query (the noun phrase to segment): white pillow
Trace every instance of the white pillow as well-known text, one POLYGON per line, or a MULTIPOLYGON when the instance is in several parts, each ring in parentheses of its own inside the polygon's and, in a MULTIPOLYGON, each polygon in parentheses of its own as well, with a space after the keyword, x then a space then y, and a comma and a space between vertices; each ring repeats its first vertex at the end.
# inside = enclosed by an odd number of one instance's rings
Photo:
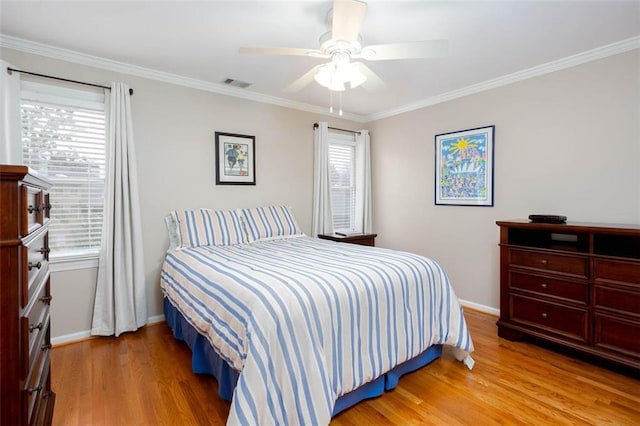
POLYGON ((300 228, 297 224, 289 208, 285 206, 270 206, 263 207, 240 209, 248 238, 249 242, 281 238, 291 236, 295 236, 304 235, 300 228))
POLYGON ((204 246, 224 246, 241 244, 249 242, 238 212, 233 210, 228 210, 224 211, 220 210, 216 211, 208 209, 200 209, 198 210, 172 211, 171 215, 176 224, 178 240, 178 248, 182 248, 204 246))

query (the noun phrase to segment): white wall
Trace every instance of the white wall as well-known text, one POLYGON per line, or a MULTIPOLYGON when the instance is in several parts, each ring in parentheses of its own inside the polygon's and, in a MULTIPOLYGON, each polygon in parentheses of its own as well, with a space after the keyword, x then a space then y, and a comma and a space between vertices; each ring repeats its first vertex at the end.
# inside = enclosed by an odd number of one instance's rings
POLYGON ((452 101, 370 123, 372 142, 374 222, 378 245, 411 251, 434 258, 442 263, 459 298, 487 307, 499 308, 498 220, 524 218, 533 213, 564 214, 572 221, 579 221, 640 224, 640 50, 629 52, 452 101), (495 207, 434 206, 434 138, 436 134, 495 124, 495 207))
MULTIPOLYGON (((163 219, 171 210, 202 207, 223 208, 247 207, 271 204, 285 204, 291 206, 300 225, 308 235, 311 230, 313 156, 313 122, 329 121, 332 126, 354 129, 363 128, 360 124, 325 116, 259 103, 79 65, 35 55, 3 49, 2 58, 20 69, 94 83, 107 84, 112 81, 127 82, 134 90, 132 106, 138 170, 149 317, 162 315, 161 294, 159 287, 160 269, 168 243, 163 219), (215 186, 214 131, 254 135, 256 139, 256 186, 215 186)), ((93 269, 52 273, 52 337, 57 338, 61 336, 82 337, 90 328, 97 270, 93 269)))

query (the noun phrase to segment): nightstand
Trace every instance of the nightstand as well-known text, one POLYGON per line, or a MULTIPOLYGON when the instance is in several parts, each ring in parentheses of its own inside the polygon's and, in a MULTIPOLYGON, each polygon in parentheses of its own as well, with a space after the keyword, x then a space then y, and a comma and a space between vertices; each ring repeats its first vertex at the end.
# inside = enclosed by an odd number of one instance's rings
POLYGON ((322 234, 318 234, 318 238, 332 241, 348 243, 369 246, 375 246, 375 239, 377 236, 377 234, 368 234, 362 233, 360 234, 351 234, 347 236, 334 235, 322 234))

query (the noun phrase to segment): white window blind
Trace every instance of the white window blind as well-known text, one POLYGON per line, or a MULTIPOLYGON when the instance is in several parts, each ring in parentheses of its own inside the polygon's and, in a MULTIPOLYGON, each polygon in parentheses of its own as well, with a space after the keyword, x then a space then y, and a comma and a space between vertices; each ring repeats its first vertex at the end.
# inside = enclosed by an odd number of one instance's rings
POLYGON ((355 142, 332 140, 329 145, 329 155, 333 228, 337 231, 354 231, 355 227, 355 199, 356 195, 355 178, 355 142))
POLYGON ((49 239, 49 243, 54 257, 98 254, 100 248, 104 198, 105 162, 105 118, 104 97, 97 94, 32 83, 23 88, 21 106, 23 159, 25 164, 47 176, 53 183, 50 197, 52 206, 49 239))

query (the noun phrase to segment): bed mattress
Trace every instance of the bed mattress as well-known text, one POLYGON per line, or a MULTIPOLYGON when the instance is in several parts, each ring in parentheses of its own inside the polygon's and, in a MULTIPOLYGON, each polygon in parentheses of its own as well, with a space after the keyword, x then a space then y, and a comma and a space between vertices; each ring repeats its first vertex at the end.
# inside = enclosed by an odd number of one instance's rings
POLYGON ((206 338, 219 358, 239 373, 227 424, 328 424, 338 399, 422 353, 433 345, 451 345, 460 360, 473 350, 473 345, 457 299, 442 268, 434 261, 414 254, 377 248, 344 244, 302 236, 232 246, 211 246, 173 250, 167 253, 161 275, 161 286, 166 298, 198 333, 206 338))

